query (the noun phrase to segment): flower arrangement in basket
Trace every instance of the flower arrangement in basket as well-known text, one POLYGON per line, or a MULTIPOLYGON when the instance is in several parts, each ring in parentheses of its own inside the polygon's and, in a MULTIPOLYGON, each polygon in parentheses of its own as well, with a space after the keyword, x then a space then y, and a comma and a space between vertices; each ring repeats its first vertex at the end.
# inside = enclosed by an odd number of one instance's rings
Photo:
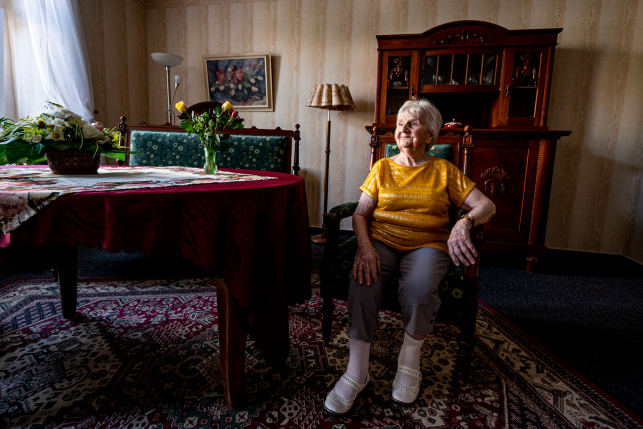
MULTIPOLYGON (((239 129, 245 126, 237 120, 237 111, 232 110, 232 104, 226 101, 222 106, 216 106, 212 115, 207 112, 200 114, 191 113, 187 115, 187 119, 182 119, 180 127, 187 131, 189 135, 196 134, 200 137, 201 143, 204 147, 205 153, 205 159, 204 172, 207 174, 215 174, 217 170, 216 161, 216 152, 229 150, 226 142, 231 136, 222 132, 225 129, 239 129)), ((187 108, 182 100, 175 105, 176 109, 183 113, 187 113, 187 108)))
POLYGON ((99 123, 91 123, 85 120, 70 110, 58 104, 47 102, 55 108, 34 118, 27 117, 14 122, 7 118, 0 118, 0 165, 21 163, 30 164, 36 164, 47 161, 52 169, 56 172, 52 166, 52 159, 58 159, 67 155, 75 155, 75 161, 61 161, 68 166, 77 165, 77 174, 87 174, 92 172, 78 166, 79 162, 90 163, 90 168, 95 173, 100 163, 100 155, 124 161, 126 153, 134 153, 119 145, 120 134, 114 129, 105 128, 99 123))

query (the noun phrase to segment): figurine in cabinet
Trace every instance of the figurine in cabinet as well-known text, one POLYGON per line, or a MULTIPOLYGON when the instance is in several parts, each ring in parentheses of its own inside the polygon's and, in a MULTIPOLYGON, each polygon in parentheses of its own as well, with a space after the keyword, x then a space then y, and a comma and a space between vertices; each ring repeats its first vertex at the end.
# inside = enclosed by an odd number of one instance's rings
POLYGON ((403 68, 404 60, 402 57, 399 57, 394 60, 395 66, 391 71, 387 84, 388 87, 408 87, 409 79, 408 69, 403 68))
POLYGON ((516 68, 514 79, 513 77, 512 82, 512 86, 537 86, 537 82, 538 80, 536 67, 532 64, 533 56, 529 53, 524 53, 520 58, 523 63, 516 68))

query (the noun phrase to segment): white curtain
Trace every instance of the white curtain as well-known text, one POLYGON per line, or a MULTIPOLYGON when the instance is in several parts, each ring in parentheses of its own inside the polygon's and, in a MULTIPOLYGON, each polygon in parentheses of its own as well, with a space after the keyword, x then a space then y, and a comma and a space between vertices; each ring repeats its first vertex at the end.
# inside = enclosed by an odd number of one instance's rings
POLYGON ((19 117, 39 114, 44 110, 46 100, 63 105, 88 120, 93 118, 94 102, 90 71, 80 13, 77 0, 13 0, 7 2, 9 17, 9 33, 11 40, 11 60, 13 67, 14 89, 16 101, 16 112, 19 117))
MULTIPOLYGON (((0 4, 0 100, 4 100, 4 59, 5 58, 4 51, 4 4, 0 4)), ((4 117, 4 101, 0 102, 0 117, 4 117)))

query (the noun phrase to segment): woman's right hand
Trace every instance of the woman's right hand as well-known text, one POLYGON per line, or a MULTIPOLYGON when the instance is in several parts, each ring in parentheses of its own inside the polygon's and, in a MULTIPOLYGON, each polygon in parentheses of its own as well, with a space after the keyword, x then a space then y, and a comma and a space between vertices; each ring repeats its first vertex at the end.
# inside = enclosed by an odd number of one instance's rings
POLYGON ((372 282, 377 282, 377 276, 380 272, 380 259, 374 247, 370 243, 366 246, 359 246, 353 266, 353 273, 354 279, 358 279, 360 285, 366 281, 367 286, 370 286, 372 282))

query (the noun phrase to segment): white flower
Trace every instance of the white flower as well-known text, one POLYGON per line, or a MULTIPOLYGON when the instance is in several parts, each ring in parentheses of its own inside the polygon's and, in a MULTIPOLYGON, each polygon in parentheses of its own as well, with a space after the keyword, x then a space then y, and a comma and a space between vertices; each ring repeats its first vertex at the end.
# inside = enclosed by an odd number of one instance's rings
POLYGON ((101 138, 105 135, 104 134, 103 132, 98 130, 97 128, 92 125, 88 123, 85 123, 82 127, 83 134, 86 139, 96 139, 101 138))
POLYGON ((219 88, 220 91, 223 91, 225 87, 224 85, 221 85, 219 88))
POLYGON ((258 90, 258 88, 253 86, 251 88, 253 92, 259 91, 258 90))
POLYGON ((54 127, 54 131, 58 131, 59 132, 63 131, 64 127, 60 125, 55 125, 54 127))
POLYGON ((238 86, 238 89, 242 89, 242 85, 240 83, 238 86))
POLYGON ((235 87, 234 83, 230 83, 230 88, 232 89, 236 88, 235 87))
POLYGON ((215 91, 215 87, 210 87, 210 91, 213 92, 215 91))
POLYGON ((33 136, 32 142, 37 143, 41 141, 42 139, 42 135, 38 135, 40 134, 33 136))
POLYGON ((51 140, 58 141, 64 140, 64 135, 62 132, 46 129, 45 132, 48 135, 44 138, 47 140, 51 140))
POLYGON ((82 126, 87 123, 86 121, 79 117, 70 117, 72 118, 68 118, 67 121, 68 123, 74 125, 78 125, 82 126))
POLYGON ((257 79, 261 81, 265 80, 264 79, 262 76, 258 76, 257 79))
POLYGON ((235 94, 235 90, 232 90, 231 93, 231 95, 234 95, 235 94))
POLYGON ((253 78, 251 78, 250 81, 251 83, 255 83, 257 81, 253 78))

